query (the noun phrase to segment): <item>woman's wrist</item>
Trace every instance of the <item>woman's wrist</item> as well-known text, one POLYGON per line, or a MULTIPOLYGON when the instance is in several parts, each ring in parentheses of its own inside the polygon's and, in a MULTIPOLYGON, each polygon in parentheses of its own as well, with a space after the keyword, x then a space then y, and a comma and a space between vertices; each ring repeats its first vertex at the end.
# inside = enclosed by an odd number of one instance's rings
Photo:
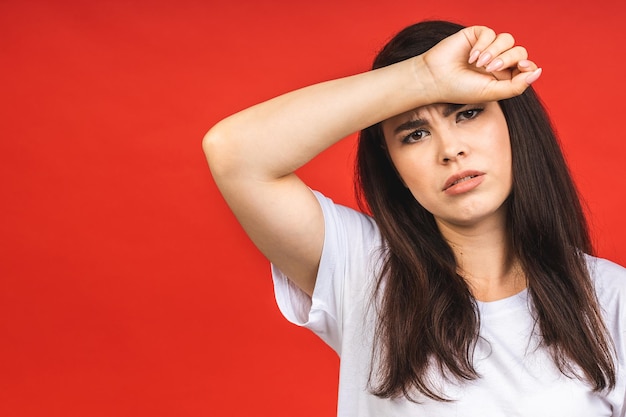
POLYGON ((420 105, 424 105, 437 103, 442 101, 433 75, 425 61, 423 55, 419 55, 409 59, 411 70, 412 79, 409 85, 411 85, 410 89, 419 97, 420 105))

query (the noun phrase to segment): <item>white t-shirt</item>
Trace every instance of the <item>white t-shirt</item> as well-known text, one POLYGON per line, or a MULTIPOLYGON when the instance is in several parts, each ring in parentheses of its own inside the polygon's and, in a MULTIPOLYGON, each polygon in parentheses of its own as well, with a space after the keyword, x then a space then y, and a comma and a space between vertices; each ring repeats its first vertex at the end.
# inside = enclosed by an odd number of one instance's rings
POLYGON ((626 356, 626 269, 606 260, 589 257, 588 265, 594 282, 606 324, 614 340, 617 353, 617 387, 609 393, 595 393, 583 382, 563 375, 556 367, 549 353, 538 345, 538 338, 533 333, 533 321, 529 311, 527 291, 495 302, 477 302, 480 313, 480 337, 474 353, 474 365, 481 378, 464 383, 448 382, 438 377, 440 390, 453 402, 440 402, 421 397, 419 405, 404 399, 381 399, 369 393, 367 385, 372 357, 372 333, 376 318, 370 302, 377 269, 380 265, 381 236, 375 223, 370 217, 349 208, 335 204, 323 195, 316 193, 324 214, 325 224, 325 240, 315 288, 312 299, 297 288, 276 268, 272 268, 277 302, 281 311, 289 321, 312 330, 340 355, 340 368, 338 416, 379 417, 423 416, 432 417, 514 417, 568 417, 625 416, 624 399, 626 392, 625 360, 626 356))

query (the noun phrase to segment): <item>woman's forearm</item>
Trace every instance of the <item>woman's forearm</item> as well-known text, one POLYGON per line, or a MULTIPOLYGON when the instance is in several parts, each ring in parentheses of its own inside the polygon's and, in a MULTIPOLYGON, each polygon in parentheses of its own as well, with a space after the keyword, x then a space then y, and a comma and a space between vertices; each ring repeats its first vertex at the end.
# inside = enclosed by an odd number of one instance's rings
POLYGON ((203 143, 212 171, 217 178, 223 175, 249 175, 261 180, 271 180, 291 173, 324 150, 348 135, 399 113, 428 103, 432 94, 416 75, 420 73, 419 67, 423 65, 420 56, 385 68, 318 84, 285 94, 242 111, 220 122, 208 132, 203 143))

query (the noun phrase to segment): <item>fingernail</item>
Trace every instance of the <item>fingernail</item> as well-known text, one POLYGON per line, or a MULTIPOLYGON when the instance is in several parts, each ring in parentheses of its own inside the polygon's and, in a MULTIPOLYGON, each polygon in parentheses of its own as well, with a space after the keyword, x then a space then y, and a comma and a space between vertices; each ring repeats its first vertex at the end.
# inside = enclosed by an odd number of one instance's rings
POLYGON ((501 59, 497 59, 493 61, 492 61, 485 69, 490 72, 500 69, 503 65, 504 64, 502 60, 501 59))
POLYGON ((484 52, 486 53, 481 54, 477 62, 476 61, 476 66, 479 67, 483 66, 486 63, 492 58, 491 54, 488 52, 484 52))
POLYGON ((471 64, 478 58, 481 52, 477 50, 472 52, 469 58, 468 63, 471 64))
POLYGON ((536 81, 539 78, 542 73, 542 68, 538 68, 527 76, 525 82, 529 85, 536 81))
POLYGON ((518 62, 518 66, 522 68, 526 68, 530 66, 530 61, 526 60, 521 60, 518 62))

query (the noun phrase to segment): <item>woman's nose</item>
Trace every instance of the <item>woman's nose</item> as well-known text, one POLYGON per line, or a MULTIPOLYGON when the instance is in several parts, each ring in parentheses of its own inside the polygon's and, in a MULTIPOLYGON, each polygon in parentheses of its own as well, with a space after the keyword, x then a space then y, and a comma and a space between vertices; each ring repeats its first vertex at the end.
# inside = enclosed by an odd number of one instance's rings
POLYGON ((445 132, 439 136, 440 144, 440 155, 439 160, 443 163, 448 163, 454 161, 459 158, 467 156, 469 150, 464 141, 457 135, 453 134, 450 132, 445 132))
POLYGON ((456 160, 456 158, 461 157, 465 155, 465 152, 463 151, 459 151, 456 155, 451 157, 445 156, 443 157, 442 161, 445 163, 449 162, 453 160, 456 160))

